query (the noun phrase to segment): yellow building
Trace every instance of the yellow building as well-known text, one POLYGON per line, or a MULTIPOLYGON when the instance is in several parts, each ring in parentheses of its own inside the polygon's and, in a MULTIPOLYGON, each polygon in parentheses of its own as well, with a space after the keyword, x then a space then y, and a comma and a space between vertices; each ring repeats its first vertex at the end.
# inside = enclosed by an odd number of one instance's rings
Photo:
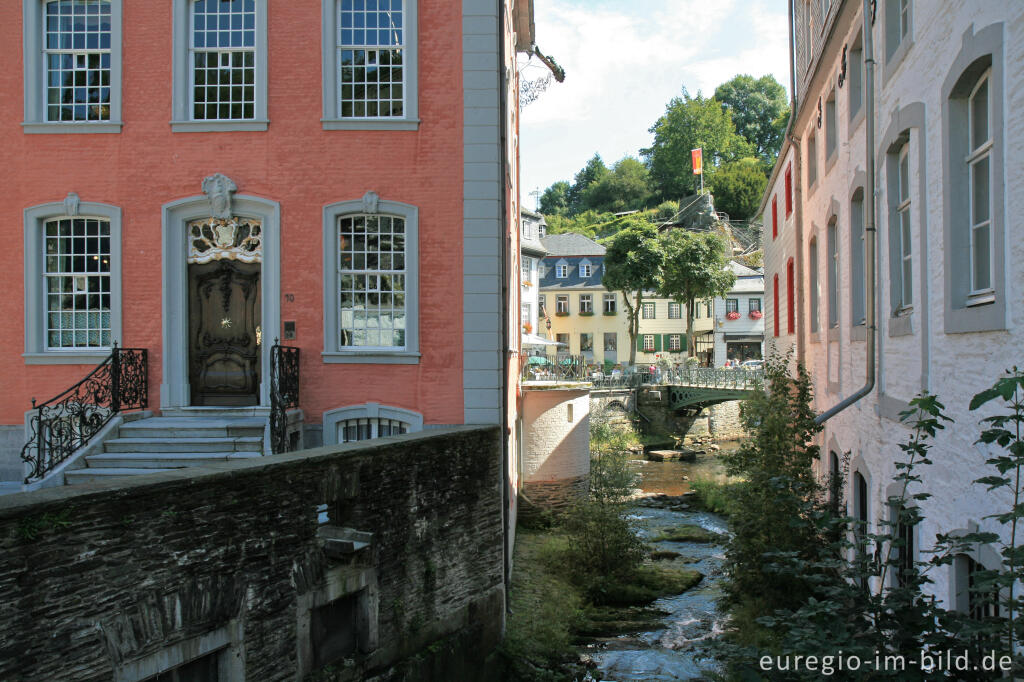
MULTIPOLYGON (((540 281, 540 308, 542 312, 539 332, 566 345, 558 350, 582 356, 595 364, 627 365, 630 357, 626 307, 621 293, 608 291, 601 283, 604 272, 605 247, 578 233, 565 233, 546 237, 541 241, 549 254, 543 259, 540 281)), ((636 364, 654 364, 662 357, 672 364, 681 363, 686 358, 687 337, 685 307, 670 300, 652 295, 644 297, 636 343, 636 364)), ((712 320, 704 303, 697 306, 694 328, 698 333, 712 329, 712 320)))

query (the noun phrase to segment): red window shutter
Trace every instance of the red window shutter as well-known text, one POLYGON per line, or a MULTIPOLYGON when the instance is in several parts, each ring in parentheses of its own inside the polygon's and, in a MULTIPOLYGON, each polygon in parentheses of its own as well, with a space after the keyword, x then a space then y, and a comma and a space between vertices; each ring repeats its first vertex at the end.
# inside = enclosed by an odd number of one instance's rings
POLYGON ((778 233, 778 222, 777 217, 778 213, 777 204, 777 194, 772 199, 772 238, 775 239, 778 233))
POLYGON ((788 315, 787 328, 787 334, 795 334, 795 280, 794 263, 791 257, 787 264, 787 311, 788 315))
POLYGON ((774 276, 773 285, 773 306, 774 336, 778 337, 780 333, 779 302, 779 278, 777 272, 774 276))
POLYGON ((791 215, 793 208, 792 181, 792 169, 790 163, 787 167, 785 174, 785 205, 786 215, 787 219, 791 215))

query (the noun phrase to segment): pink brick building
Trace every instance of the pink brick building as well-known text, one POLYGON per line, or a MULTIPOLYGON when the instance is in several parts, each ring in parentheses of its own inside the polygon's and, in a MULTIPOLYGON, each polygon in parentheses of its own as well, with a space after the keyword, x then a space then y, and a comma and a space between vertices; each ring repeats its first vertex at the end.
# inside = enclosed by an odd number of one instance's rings
POLYGON ((292 437, 309 446, 447 425, 514 423, 516 348, 519 310, 515 275, 518 232, 516 51, 532 42, 531 10, 509 0, 328 0, 294 3, 259 0, 176 0, 156 3, 119 0, 25 0, 0 5, 0 52, 10 66, 0 77, 0 142, 4 150, 0 218, 10 236, 0 261, 4 289, 0 363, 0 480, 20 480, 29 399, 48 400, 82 379, 118 345, 148 351, 148 407, 155 415, 268 417, 271 405, 271 347, 274 342, 301 349, 299 413, 292 412, 292 437))

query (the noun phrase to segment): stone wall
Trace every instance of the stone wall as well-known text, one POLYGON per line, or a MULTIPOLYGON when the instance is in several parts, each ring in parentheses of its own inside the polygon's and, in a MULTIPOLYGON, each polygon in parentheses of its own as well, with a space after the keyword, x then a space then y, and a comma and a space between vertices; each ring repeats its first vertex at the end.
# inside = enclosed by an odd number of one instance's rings
POLYGON ((21 450, 25 442, 25 429, 23 425, 15 425, 13 426, 0 426, 0 482, 21 482, 25 476, 24 465, 20 457, 21 450))
POLYGON ((734 440, 747 436, 739 421, 739 406, 742 401, 728 401, 705 408, 694 414, 692 410, 677 411, 670 409, 667 386, 649 386, 645 385, 637 389, 637 410, 641 414, 640 427, 648 434, 667 438, 679 436, 690 436, 691 438, 710 437, 716 440, 734 440))
POLYGON ((734 440, 746 437, 747 434, 740 420, 740 408, 742 401, 728 401, 711 406, 705 411, 708 415, 708 432, 717 440, 734 440))
POLYGON ((139 680, 213 651, 223 679, 255 681, 297 679, 324 667, 323 623, 340 614, 343 627, 328 630, 349 635, 354 652, 317 679, 475 680, 483 658, 500 639, 503 624, 501 460, 498 428, 460 428, 387 438, 368 444, 337 445, 303 452, 125 479, 121 482, 54 488, 0 498, 0 680, 139 680))
MULTIPOLYGON (((565 483, 588 477, 590 469, 589 427, 590 401, 589 388, 576 385, 524 386, 522 415, 524 431, 523 444, 523 472, 524 490, 536 483, 565 483)), ((572 495, 572 485, 555 487, 572 495)))

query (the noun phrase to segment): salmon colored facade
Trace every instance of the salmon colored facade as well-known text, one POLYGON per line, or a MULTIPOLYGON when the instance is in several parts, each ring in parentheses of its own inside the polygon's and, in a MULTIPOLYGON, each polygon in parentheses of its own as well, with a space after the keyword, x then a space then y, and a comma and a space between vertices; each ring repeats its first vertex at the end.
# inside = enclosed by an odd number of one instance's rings
MULTIPOLYGON (((273 337, 301 349, 301 408, 312 445, 325 411, 374 402, 421 414, 423 426, 510 422, 515 406, 500 359, 509 348, 505 288, 498 269, 467 269, 475 256, 505 263, 508 237, 519 232, 516 175, 505 171, 518 153, 506 125, 518 126, 516 102, 501 79, 502 68, 516 63, 510 6, 502 1, 404 0, 406 15, 419 20, 405 30, 415 32, 416 119, 394 129, 334 129, 325 121, 324 67, 333 54, 323 42, 325 16, 338 11, 334 2, 266 2, 266 129, 194 131, 175 124, 175 48, 176 12, 192 0, 112 3, 121 10, 120 130, 91 133, 83 123, 72 133, 38 130, 26 118, 31 76, 23 60, 34 58, 22 21, 48 3, 27 0, 0 5, 0 52, 9 66, 0 77, 0 143, 5 161, 0 167, 0 220, 9 238, 0 260, 4 323, 0 329, 0 424, 5 425, 8 465, 32 398, 48 399, 83 378, 99 360, 65 363, 29 347, 25 328, 40 313, 27 309, 26 288, 45 285, 21 247, 34 237, 26 210, 62 202, 73 192, 83 205, 100 204, 120 209, 120 331, 112 334, 121 347, 148 348, 149 408, 189 407, 189 395, 168 376, 168 366, 179 372, 186 360, 167 357, 189 353, 176 339, 187 323, 172 318, 189 305, 167 289, 183 276, 180 257, 168 258, 169 236, 185 232, 176 205, 204 206, 203 179, 220 173, 236 185, 233 201, 239 214, 250 199, 274 215, 264 232, 263 269, 279 268, 279 286, 262 279, 263 341, 260 353, 268 353, 273 337), (325 264, 334 260, 324 236, 336 228, 326 207, 377 195, 383 215, 393 203, 416 210, 418 283, 418 305, 410 318, 419 347, 402 357, 330 358, 330 331, 325 335, 326 309, 338 304, 325 282, 325 264), (284 323, 294 323, 294 339, 285 340, 284 323)), ((265 387, 258 404, 266 407, 265 387)))

